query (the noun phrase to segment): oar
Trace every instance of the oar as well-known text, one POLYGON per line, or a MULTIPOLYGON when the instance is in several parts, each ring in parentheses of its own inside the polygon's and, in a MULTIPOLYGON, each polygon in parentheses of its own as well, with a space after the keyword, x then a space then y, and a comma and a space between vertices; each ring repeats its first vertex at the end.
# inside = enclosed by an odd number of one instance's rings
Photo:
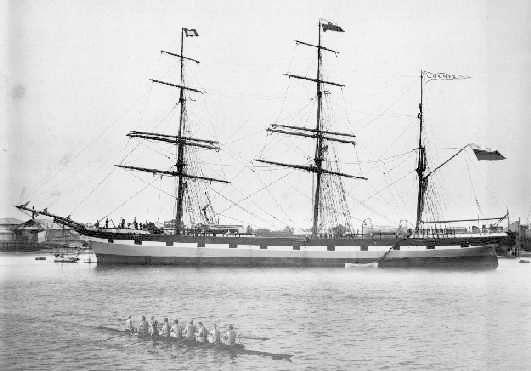
POLYGON ((266 337, 259 337, 244 335, 239 335, 239 338, 244 339, 248 339, 264 341, 270 340, 270 338, 266 337))

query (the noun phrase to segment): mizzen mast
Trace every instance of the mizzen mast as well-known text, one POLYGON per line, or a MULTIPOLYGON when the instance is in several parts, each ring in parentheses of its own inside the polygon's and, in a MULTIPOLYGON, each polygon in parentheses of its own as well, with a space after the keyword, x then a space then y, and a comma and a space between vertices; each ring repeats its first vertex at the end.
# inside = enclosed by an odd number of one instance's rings
POLYGON ((179 58, 180 62, 180 83, 178 84, 155 79, 149 79, 154 83, 179 89, 179 98, 178 103, 180 107, 179 123, 177 135, 171 135, 159 133, 140 131, 132 131, 127 134, 128 137, 164 142, 176 145, 177 162, 175 163, 176 171, 162 170, 135 166, 117 165, 116 166, 130 170, 146 172, 168 176, 178 177, 176 196, 176 209, 174 230, 175 234, 181 234, 184 228, 183 219, 183 207, 185 192, 187 188, 187 179, 191 179, 212 182, 228 183, 227 181, 204 176, 190 174, 186 171, 185 150, 188 147, 195 147, 203 149, 220 151, 219 142, 208 139, 201 139, 185 136, 187 115, 186 106, 186 93, 195 93, 204 94, 204 92, 198 89, 186 86, 184 75, 184 62, 192 62, 199 64, 199 60, 184 56, 184 37, 195 37, 199 36, 196 29, 181 28, 181 37, 180 54, 163 50, 160 53, 179 58))
MULTIPOLYGON (((418 115, 419 123, 418 156, 417 166, 416 170, 418 178, 418 185, 417 204, 416 215, 415 232, 419 232, 421 224, 426 222, 422 220, 425 206, 426 192, 429 185, 429 178, 442 167, 455 158, 466 149, 472 146, 472 144, 467 144, 461 148, 454 154, 441 164, 426 173, 428 166, 428 162, 426 154, 426 148, 423 141, 424 121, 424 109, 423 105, 424 87, 429 81, 440 80, 445 80, 447 81, 469 79, 471 76, 462 75, 458 75, 447 73, 432 73, 421 69, 420 78, 420 96, 419 111, 418 115)), ((500 154, 487 151, 487 153, 492 154, 494 160, 502 159, 506 158, 500 154)))
POLYGON ((333 141, 341 143, 347 143, 355 145, 354 135, 340 132, 323 130, 322 119, 322 85, 328 85, 340 87, 344 87, 346 85, 335 82, 323 80, 321 71, 322 59, 322 51, 330 52, 337 55, 338 52, 321 45, 321 31, 326 32, 326 31, 345 32, 342 28, 330 22, 322 22, 321 19, 318 23, 318 41, 317 45, 311 44, 303 41, 295 40, 296 44, 317 48, 317 69, 315 78, 291 74, 285 74, 290 78, 309 81, 316 84, 317 107, 316 114, 316 121, 315 128, 310 128, 292 125, 287 125, 273 124, 266 130, 269 132, 310 138, 316 140, 313 165, 303 165, 289 164, 271 161, 261 160, 256 160, 267 164, 297 169, 315 173, 316 177, 315 189, 313 197, 313 213, 312 236, 314 237, 318 235, 319 209, 322 192, 321 180, 322 174, 325 174, 366 180, 368 178, 354 176, 339 172, 328 170, 323 168, 323 163, 325 159, 325 150, 324 141, 333 141))
POLYGON ((428 186, 428 178, 423 175, 427 167, 427 163, 425 147, 422 140, 423 138, 423 85, 424 71, 421 71, 420 78, 420 98, 418 118, 419 120, 419 130, 418 153, 418 161, 416 170, 418 177, 418 187, 417 204, 416 217, 415 232, 418 232, 421 224, 423 211, 424 209, 425 193, 428 186))

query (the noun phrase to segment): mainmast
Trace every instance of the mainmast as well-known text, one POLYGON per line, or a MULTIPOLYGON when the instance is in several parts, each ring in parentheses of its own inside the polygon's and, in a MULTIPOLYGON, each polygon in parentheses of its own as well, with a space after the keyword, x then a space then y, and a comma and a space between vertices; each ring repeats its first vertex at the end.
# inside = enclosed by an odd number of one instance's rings
POLYGON ((339 83, 323 80, 321 75, 322 57, 322 51, 327 51, 337 55, 337 52, 321 45, 321 32, 331 31, 344 32, 342 28, 330 22, 326 22, 319 21, 318 26, 318 44, 314 45, 303 41, 295 40, 296 44, 317 48, 317 71, 315 79, 310 77, 302 76, 287 73, 287 77, 309 81, 316 83, 317 104, 315 129, 300 126, 273 124, 266 130, 270 132, 298 136, 315 139, 316 143, 314 158, 314 163, 311 165, 300 165, 283 163, 258 159, 257 161, 268 164, 285 167, 289 167, 314 173, 316 174, 315 191, 313 197, 313 212, 312 235, 314 238, 319 233, 319 208, 322 189, 321 185, 322 175, 325 174, 366 180, 368 178, 354 176, 347 174, 328 170, 323 168, 324 154, 323 141, 332 141, 342 143, 347 143, 355 145, 354 134, 323 130, 321 117, 322 111, 322 85, 324 84, 333 86, 344 87, 345 85, 339 83))
POLYGON ((115 165, 126 169, 147 172, 168 176, 177 177, 176 208, 174 230, 175 234, 180 234, 184 231, 183 214, 183 205, 185 194, 187 187, 187 179, 190 179, 203 181, 229 183, 226 181, 204 176, 189 174, 186 169, 187 165, 185 161, 185 150, 188 146, 220 151, 219 142, 208 139, 201 139, 185 136, 186 130, 186 120, 187 116, 186 107, 186 92, 205 94, 201 90, 189 87, 185 85, 184 69, 184 62, 188 61, 200 64, 198 60, 184 56, 184 37, 195 37, 199 36, 196 29, 181 28, 181 37, 180 54, 162 50, 161 53, 176 57, 180 59, 180 84, 176 84, 155 79, 151 79, 152 82, 167 86, 174 87, 179 89, 179 98, 178 103, 180 107, 178 134, 176 135, 139 131, 132 131, 127 134, 128 137, 135 138, 139 138, 175 144, 177 154, 176 171, 161 170, 157 169, 133 166, 115 165))
MULTIPOLYGON (((176 166, 178 174, 179 172, 178 179, 176 206, 176 212, 174 230, 178 235, 182 227, 183 203, 184 189, 186 185, 182 175, 184 168, 184 146, 183 142, 177 142, 177 161, 176 166)), ((179 98, 180 110, 178 136, 181 137, 185 129, 186 121, 186 102, 184 94, 184 89, 180 88, 179 98)), ((181 28, 180 70, 181 84, 183 87, 185 83, 184 78, 184 63, 182 56, 184 56, 184 28, 181 28)))

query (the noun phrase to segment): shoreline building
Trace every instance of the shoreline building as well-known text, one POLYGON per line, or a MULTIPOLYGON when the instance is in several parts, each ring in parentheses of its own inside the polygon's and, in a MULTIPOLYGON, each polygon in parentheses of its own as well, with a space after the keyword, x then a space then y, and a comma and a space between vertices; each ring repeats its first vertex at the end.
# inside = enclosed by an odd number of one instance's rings
POLYGON ((0 250, 5 251, 32 251, 39 250, 41 247, 40 243, 45 242, 45 230, 41 224, 33 219, 24 222, 15 218, 2 218, 0 221, 0 250))
POLYGON ((0 251, 34 251, 49 247, 69 245, 76 243, 81 244, 79 234, 71 228, 55 223, 48 219, 41 218, 24 221, 14 218, 0 218, 0 251))

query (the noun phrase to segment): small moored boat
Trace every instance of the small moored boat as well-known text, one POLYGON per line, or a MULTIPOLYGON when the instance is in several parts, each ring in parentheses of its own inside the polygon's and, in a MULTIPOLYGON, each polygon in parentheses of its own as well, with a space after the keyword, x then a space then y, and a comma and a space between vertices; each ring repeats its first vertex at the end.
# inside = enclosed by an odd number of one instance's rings
POLYGON ((79 257, 75 256, 68 256, 58 255, 60 256, 56 256, 54 260, 55 263, 76 263, 80 260, 79 257))

